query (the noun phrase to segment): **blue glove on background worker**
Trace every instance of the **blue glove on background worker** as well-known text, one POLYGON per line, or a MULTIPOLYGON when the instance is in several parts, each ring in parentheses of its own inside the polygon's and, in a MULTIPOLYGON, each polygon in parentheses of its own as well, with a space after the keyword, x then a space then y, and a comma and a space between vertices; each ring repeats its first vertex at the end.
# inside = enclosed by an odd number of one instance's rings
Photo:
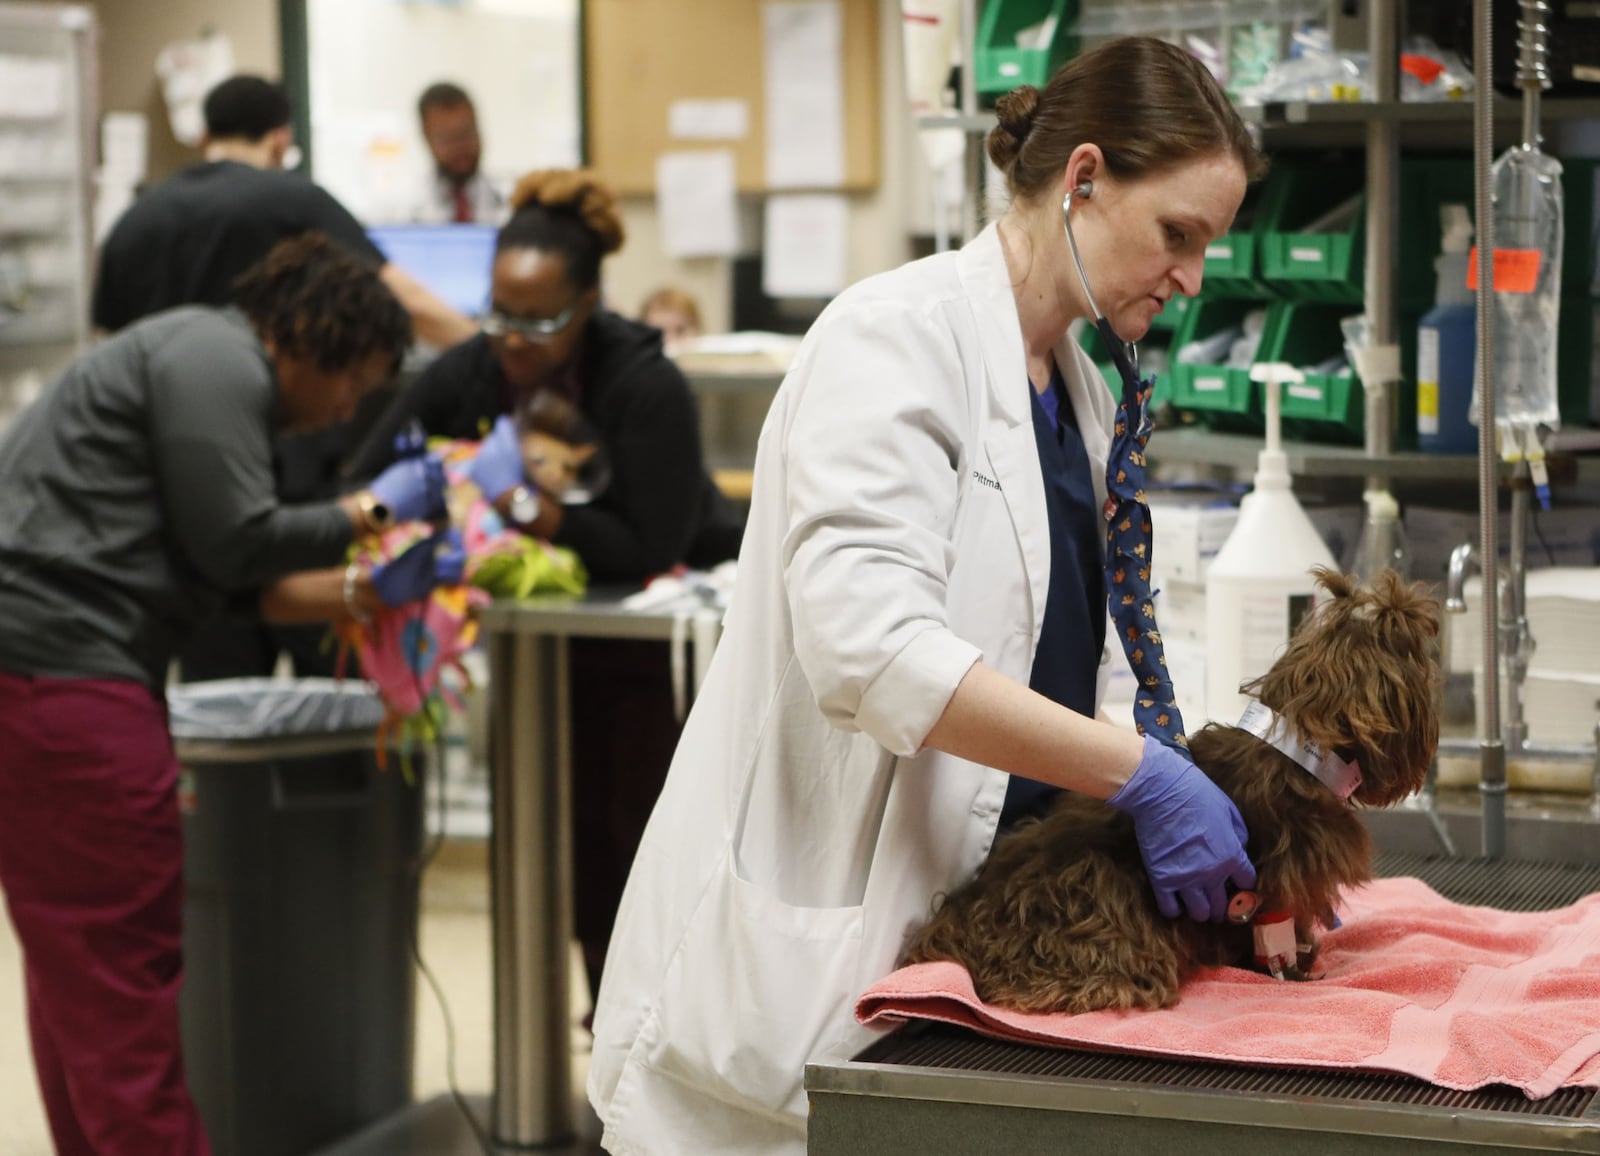
POLYGON ((370 575, 373 588, 385 605, 393 608, 425 599, 436 586, 459 584, 463 579, 466 557, 460 531, 451 528, 436 533, 419 541, 396 557, 373 568, 370 575))
POLYGON ((1225 917, 1228 900, 1226 885, 1230 879, 1241 891, 1255 887, 1256 873, 1243 848, 1248 831, 1230 798, 1182 754, 1147 735, 1142 759, 1131 778, 1106 802, 1133 818, 1137 841, 1162 915, 1175 919, 1180 913, 1179 899, 1193 920, 1218 922, 1225 917))
POLYGON ((377 477, 368 488, 374 497, 388 508, 395 522, 439 520, 447 515, 445 496, 446 482, 442 460, 429 454, 398 460, 377 477))
POLYGON ((489 435, 482 441, 478 453, 467 466, 467 473, 487 501, 493 503, 509 490, 526 483, 526 477, 520 442, 515 424, 509 415, 501 415, 495 422, 489 435))

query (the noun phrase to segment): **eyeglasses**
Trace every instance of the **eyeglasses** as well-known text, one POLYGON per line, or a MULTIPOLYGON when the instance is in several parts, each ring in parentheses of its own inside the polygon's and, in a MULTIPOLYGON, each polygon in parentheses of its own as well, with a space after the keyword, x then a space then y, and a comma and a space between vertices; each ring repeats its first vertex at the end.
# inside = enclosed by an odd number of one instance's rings
POLYGON ((492 311, 482 320, 482 331, 491 337, 502 338, 513 334, 529 342, 547 342, 559 335, 570 323, 582 303, 581 297, 569 305, 553 318, 524 318, 512 316, 497 310, 492 311))

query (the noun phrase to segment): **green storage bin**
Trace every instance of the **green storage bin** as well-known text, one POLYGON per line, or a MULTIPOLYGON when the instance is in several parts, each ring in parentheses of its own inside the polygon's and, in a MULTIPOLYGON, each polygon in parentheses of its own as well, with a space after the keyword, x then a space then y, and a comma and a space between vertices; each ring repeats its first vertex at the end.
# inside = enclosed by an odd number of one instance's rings
POLYGON ((1600 378, 1600 357, 1596 357, 1597 323, 1600 318, 1600 302, 1586 293, 1565 297, 1561 299, 1557 339, 1558 405, 1563 427, 1581 428, 1589 425, 1598 415, 1592 412, 1592 402, 1598 392, 1594 385, 1600 378))
POLYGON ((1215 298, 1232 297, 1262 300, 1272 298, 1273 291, 1260 276, 1260 243, 1267 221, 1273 216, 1277 202, 1281 201, 1285 184, 1282 180, 1275 182, 1270 173, 1267 178, 1249 186, 1232 230, 1208 245, 1205 254, 1202 291, 1206 296, 1215 298))
POLYGON ((1407 158, 1402 161, 1399 194, 1399 231, 1400 255, 1396 295, 1397 304, 1402 309, 1425 312, 1435 304, 1437 275, 1435 262, 1440 253, 1442 241, 1440 210, 1446 204, 1464 204, 1472 217, 1476 214, 1472 156, 1407 158))
POLYGON ((1356 202, 1354 210, 1343 227, 1330 231, 1273 230, 1262 240, 1262 266, 1264 279, 1284 298, 1291 301, 1361 304, 1364 297, 1365 197, 1356 202))
POLYGON ((1176 361, 1177 352, 1190 343, 1242 322, 1247 314, 1261 306, 1251 300, 1202 297, 1192 302, 1172 343, 1173 361, 1168 370, 1171 402, 1177 409, 1213 429, 1258 433, 1262 427, 1262 410, 1259 390, 1249 380, 1248 371, 1217 364, 1181 364, 1176 361))
POLYGON ((1026 84, 1042 87, 1059 67, 1076 52, 1077 42, 1071 31, 1077 17, 1077 7, 1073 0, 989 0, 983 6, 977 34, 975 88, 981 96, 996 97, 1026 84), (1022 48, 1017 45, 1018 33, 1038 26, 1053 20, 1045 47, 1022 48))
POLYGON ((1282 406, 1286 435, 1300 440, 1360 445, 1364 438, 1364 389, 1351 368, 1333 374, 1307 373, 1304 382, 1283 386, 1282 406))
POLYGON ((1360 303, 1363 297, 1364 239, 1364 168, 1359 159, 1336 158, 1276 165, 1269 176, 1259 225, 1260 277, 1279 297, 1289 301, 1360 303), (1325 228, 1322 223, 1332 213, 1348 208, 1353 201, 1354 212, 1341 216, 1338 228, 1325 228))
MULTIPOLYGON (((1360 444, 1363 438, 1364 406, 1362 385, 1350 370, 1329 374, 1307 373, 1304 383, 1283 387, 1281 397, 1285 436, 1300 440, 1360 444)), ((1256 360, 1285 362, 1305 370, 1343 352, 1341 320, 1356 310, 1346 305, 1283 303, 1273 307, 1256 360)))
MULTIPOLYGON (((1596 174, 1600 162, 1593 158, 1560 158, 1563 165, 1563 218, 1564 234, 1562 280, 1563 305, 1567 297, 1590 296, 1595 288, 1596 270, 1595 242, 1596 174)), ((1563 420, 1567 419, 1563 404, 1563 420)))

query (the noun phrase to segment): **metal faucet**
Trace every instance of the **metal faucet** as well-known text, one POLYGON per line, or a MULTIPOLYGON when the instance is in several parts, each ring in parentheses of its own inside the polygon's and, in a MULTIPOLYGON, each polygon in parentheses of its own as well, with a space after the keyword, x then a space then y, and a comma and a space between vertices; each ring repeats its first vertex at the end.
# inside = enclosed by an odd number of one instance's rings
MULTIPOLYGON (((1498 594, 1497 661, 1504 659, 1507 720, 1504 727, 1504 759, 1523 757, 1570 762, 1591 762, 1593 789, 1591 811, 1600 818, 1600 723, 1595 726, 1593 745, 1565 745, 1530 742, 1523 707, 1523 687, 1536 645, 1527 621, 1526 580, 1526 538, 1531 496, 1525 486, 1512 490, 1510 558, 1507 577, 1498 594)), ((1446 578, 1444 610, 1450 614, 1466 614, 1465 584, 1472 570, 1481 569, 1477 547, 1465 542, 1452 551, 1446 578)), ((1475 743, 1457 739, 1441 739, 1439 747, 1440 754, 1469 755, 1479 751, 1475 743)), ((1495 676, 1486 656, 1484 666, 1484 678, 1495 676)))

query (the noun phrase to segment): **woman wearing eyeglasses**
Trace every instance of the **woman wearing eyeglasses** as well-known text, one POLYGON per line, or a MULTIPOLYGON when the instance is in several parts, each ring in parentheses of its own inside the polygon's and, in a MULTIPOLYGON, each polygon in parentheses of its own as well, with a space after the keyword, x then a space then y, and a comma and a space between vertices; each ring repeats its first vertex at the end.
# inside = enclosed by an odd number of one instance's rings
MULTIPOLYGON (((585 171, 552 170, 527 174, 512 193, 512 215, 498 235, 492 272, 491 307, 481 334, 442 353, 408 388, 367 441, 351 472, 357 479, 373 475, 391 460, 396 433, 415 418, 429 436, 486 440, 476 462, 475 479, 503 515, 526 532, 575 549, 595 582, 637 582, 682 563, 706 567, 736 555, 742 524, 712 482, 702 462, 696 406, 684 377, 662 351, 661 333, 600 306, 600 260, 621 247, 625 232, 611 192, 585 171), (568 504, 539 490, 524 473, 515 420, 543 390, 554 390, 572 403, 598 434, 612 470, 607 488, 584 504, 568 504)), ((625 640, 578 640, 571 646, 575 782, 576 922, 595 989, 625 877, 678 739, 666 644, 625 640)))

